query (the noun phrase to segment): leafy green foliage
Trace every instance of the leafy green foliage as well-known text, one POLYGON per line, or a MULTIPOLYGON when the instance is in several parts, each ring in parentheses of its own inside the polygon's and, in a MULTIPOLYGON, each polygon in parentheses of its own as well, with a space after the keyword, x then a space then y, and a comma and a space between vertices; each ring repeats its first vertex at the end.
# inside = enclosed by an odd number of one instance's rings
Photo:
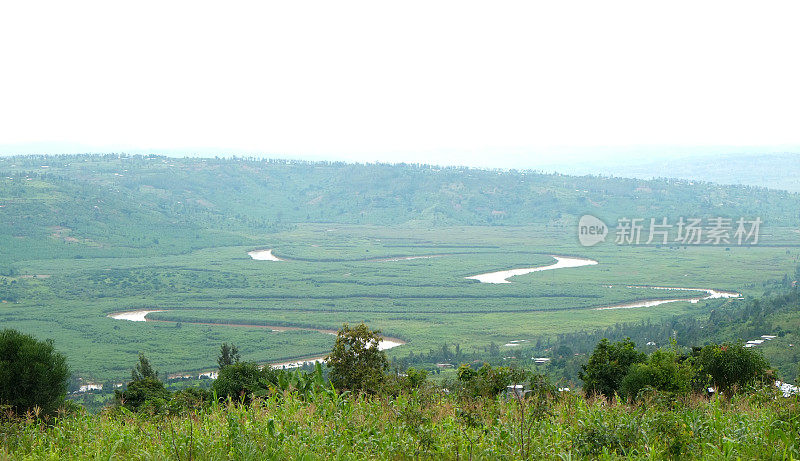
POLYGON ((234 344, 223 343, 220 347, 220 352, 217 361, 220 370, 229 365, 230 365, 240 362, 240 354, 238 349, 234 344))
POLYGON ((7 405, 18 414, 32 411, 44 415, 52 415, 62 405, 67 389, 67 382, 69 371, 65 357, 54 349, 52 341, 38 341, 32 336, 24 334, 12 329, 0 330, 0 405, 7 405))
POLYGON ((73 459, 77 458, 158 459, 410 459, 638 459, 796 459, 800 453, 800 420, 797 416, 800 403, 795 398, 754 402, 749 395, 735 395, 730 403, 722 403, 719 398, 690 400, 678 408, 591 400, 569 393, 550 403, 549 416, 525 418, 524 431, 520 431, 522 402, 515 399, 492 398, 463 400, 453 395, 432 395, 421 393, 404 393, 395 398, 333 393, 320 390, 310 400, 294 394, 256 400, 250 405, 210 405, 184 415, 169 417, 111 412, 96 416, 81 411, 58 419, 52 424, 41 424, 23 419, 2 422, 0 442, 0 457, 14 459, 73 459))
POLYGON ((189 387, 175 392, 170 396, 169 404, 169 412, 173 414, 182 414, 191 411, 196 411, 207 407, 213 399, 213 393, 205 389, 194 387, 189 387))
POLYGON ((345 389, 355 392, 375 393, 379 388, 384 377, 384 373, 388 368, 388 361, 384 352, 378 348, 382 338, 379 330, 371 330, 363 323, 351 328, 348 324, 344 324, 337 334, 336 341, 331 352, 326 358, 327 366, 331 368, 329 378, 337 389, 345 389))
POLYGON ((636 350, 635 345, 629 338, 613 343, 604 338, 598 343, 587 364, 582 367, 582 371, 579 376, 584 381, 584 391, 589 395, 602 395, 609 399, 620 390, 622 382, 634 364, 646 361, 646 355, 636 350))
POLYGON ((250 402, 253 396, 264 395, 269 384, 274 378, 276 372, 267 366, 263 368, 252 362, 237 362, 228 365, 220 369, 217 379, 213 382, 213 389, 219 398, 230 398, 235 402, 250 402))
POLYGON ((258 398, 264 398, 276 395, 294 394, 304 398, 310 398, 317 393, 331 391, 326 387, 322 368, 318 361, 312 373, 299 370, 279 370, 266 366, 262 367, 254 363, 243 361, 228 365, 221 369, 217 378, 212 385, 213 392, 222 400, 229 399, 235 403, 243 403, 247 404, 258 398))
POLYGON ((714 386, 725 395, 729 395, 737 390, 741 390, 748 386, 758 384, 768 380, 769 374, 769 365, 761 354, 750 348, 745 348, 738 344, 726 343, 721 345, 713 344, 704 347, 700 352, 697 360, 702 372, 709 375, 714 386))
POLYGON ((458 392, 462 395, 470 397, 494 397, 506 390, 507 386, 513 383, 520 383, 524 378, 524 372, 521 370, 516 370, 509 367, 493 367, 487 363, 483 363, 477 370, 471 367, 467 364, 462 364, 457 371, 457 376, 458 382, 462 385, 458 392))
POLYGON ((137 363, 131 374, 132 379, 123 390, 114 390, 114 397, 117 404, 131 411, 137 412, 145 409, 151 413, 159 413, 166 410, 166 406, 171 395, 170 391, 166 389, 164 383, 159 380, 157 372, 152 366, 149 360, 144 354, 140 352, 137 363))
POLYGON ((141 380, 146 379, 158 380, 158 374, 156 370, 152 367, 149 361, 145 355, 140 352, 138 362, 136 366, 131 373, 131 377, 132 381, 137 381, 141 380))
POLYGON ((132 411, 136 412, 146 409, 151 413, 158 413, 166 409, 166 405, 171 395, 162 382, 155 378, 149 376, 129 382, 125 391, 115 390, 115 399, 118 404, 132 411))
POLYGON ((414 389, 418 388, 424 385, 426 381, 428 373, 425 369, 417 369, 410 367, 406 372, 406 379, 408 383, 409 388, 414 389))
POLYGON ((634 363, 622 381, 620 387, 620 395, 631 400, 636 399, 642 390, 648 388, 674 396, 687 396, 692 390, 693 380, 697 372, 689 359, 680 355, 673 349, 660 349, 655 351, 648 357, 646 362, 634 363))

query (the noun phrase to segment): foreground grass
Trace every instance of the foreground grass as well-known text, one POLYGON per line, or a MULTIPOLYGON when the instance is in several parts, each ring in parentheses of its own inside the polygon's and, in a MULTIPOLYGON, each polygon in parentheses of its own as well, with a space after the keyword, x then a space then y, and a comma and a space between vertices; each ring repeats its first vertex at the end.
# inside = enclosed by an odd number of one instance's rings
POLYGON ((0 431, 0 459, 520 459, 627 458, 640 459, 689 458, 720 459, 794 459, 800 457, 800 402, 797 398, 783 399, 767 390, 730 400, 697 398, 684 402, 657 400, 635 406, 584 399, 576 395, 563 394, 557 401, 529 399, 522 403, 504 398, 465 400, 450 396, 419 392, 392 397, 357 397, 321 391, 304 400, 293 394, 276 396, 247 405, 216 405, 175 416, 134 414, 114 408, 96 416, 85 413, 63 415, 49 424, 30 418, 3 422, 0 431))

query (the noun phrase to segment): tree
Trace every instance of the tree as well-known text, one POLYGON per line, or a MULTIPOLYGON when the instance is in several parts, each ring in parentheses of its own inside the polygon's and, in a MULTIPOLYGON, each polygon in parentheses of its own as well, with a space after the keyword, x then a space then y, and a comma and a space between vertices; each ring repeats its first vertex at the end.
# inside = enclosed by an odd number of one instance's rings
POLYGON ((328 377, 336 388, 373 393, 377 391, 384 377, 384 373, 388 368, 388 361, 384 352, 379 349, 379 343, 383 339, 379 330, 369 330, 366 324, 362 323, 353 328, 346 324, 337 332, 337 338, 331 353, 326 358, 327 366, 332 369, 328 377))
POLYGON ((24 334, 12 329, 5 329, 0 332, 0 404, 9 405, 18 414, 39 408, 42 415, 52 415, 64 401, 67 390, 69 371, 65 357, 54 349, 52 340, 38 341, 33 336, 24 334))
POLYGON ((238 362, 226 366, 220 370, 218 377, 213 384, 213 388, 219 398, 224 399, 229 397, 236 402, 241 401, 248 404, 253 396, 266 395, 268 387, 275 380, 274 375, 277 373, 272 368, 267 366, 262 369, 257 364, 250 362, 238 362))
POLYGON ((647 387, 676 396, 688 394, 692 389, 692 382, 697 372, 688 359, 684 359, 673 349, 660 349, 653 352, 645 363, 636 363, 631 366, 630 370, 621 382, 620 394, 630 400, 636 399, 640 391, 647 387))
POLYGON ((125 391, 115 390, 115 398, 117 402, 130 410, 135 412, 140 410, 147 404, 151 405, 155 413, 165 406, 171 395, 162 382, 155 378, 150 376, 129 382, 125 391))
POLYGON ((410 367, 406 372, 406 380, 408 384, 409 388, 414 389, 421 387, 425 383, 428 374, 427 370, 410 367))
POLYGON ((157 371, 152 367, 149 361, 141 351, 139 354, 139 360, 136 366, 132 371, 132 381, 137 381, 142 380, 146 378, 150 378, 154 379, 158 381, 157 371))
POLYGON ((636 350, 635 345, 629 338, 612 344, 604 337, 596 346, 587 364, 582 366, 582 370, 579 374, 579 378, 584 381, 583 391, 588 395, 595 395, 600 394, 608 398, 612 397, 620 388, 622 382, 633 364, 645 362, 647 355, 636 350))
POLYGON ((703 347, 698 356, 698 363, 701 368, 701 372, 710 376, 712 382, 722 394, 729 395, 737 389, 756 384, 761 381, 765 381, 769 375, 769 364, 762 355, 750 348, 745 348, 738 344, 726 343, 721 345, 713 344, 703 347))
POLYGON ((235 345, 231 344, 230 347, 227 343, 223 343, 220 348, 220 353, 217 360, 220 370, 229 365, 240 362, 240 355, 238 349, 235 345))
POLYGON ((493 398, 506 389, 509 384, 520 383, 525 380, 525 374, 522 370, 514 369, 505 366, 493 367, 485 362, 479 369, 475 370, 467 364, 462 364, 457 371, 457 378, 461 386, 459 390, 461 394, 470 397, 482 397, 493 398))
POLYGON ((157 372, 151 365, 149 361, 144 354, 140 352, 137 365, 132 371, 132 381, 128 383, 127 387, 124 391, 116 390, 114 391, 116 402, 133 411, 139 411, 145 403, 150 403, 154 408, 155 412, 160 411, 160 409, 170 397, 170 393, 159 379, 157 372))

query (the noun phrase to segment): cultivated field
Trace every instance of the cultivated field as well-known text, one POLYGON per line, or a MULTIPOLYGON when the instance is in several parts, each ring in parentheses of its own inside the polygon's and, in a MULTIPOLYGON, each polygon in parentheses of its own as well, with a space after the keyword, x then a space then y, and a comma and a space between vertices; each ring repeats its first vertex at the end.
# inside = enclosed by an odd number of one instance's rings
POLYGON ((336 330, 343 323, 364 322, 408 343, 390 351, 390 355, 424 352, 445 343, 458 344, 466 351, 523 339, 530 341, 554 335, 644 319, 656 320, 678 314, 707 314, 710 309, 741 301, 730 299, 672 303, 632 309, 595 310, 636 300, 700 297, 704 292, 676 292, 645 287, 672 287, 725 290, 754 295, 761 294, 760 281, 779 278, 795 270, 799 251, 796 235, 788 228, 770 229, 758 247, 689 246, 685 247, 621 246, 609 241, 587 249, 579 245, 572 225, 505 227, 481 226, 434 228, 303 224, 284 232, 245 236, 255 244, 244 246, 211 246, 178 255, 161 256, 31 259, 18 262, 14 280, 25 295, 16 303, 4 303, 0 315, 3 325, 55 340, 78 375, 91 380, 124 380, 139 351, 146 353, 164 374, 213 370, 220 342, 239 344, 244 359, 268 363, 326 354, 334 341, 332 335, 303 328, 336 330), (535 272, 514 277, 506 284, 482 283, 465 277, 499 270, 545 266, 556 262, 550 255, 584 257, 599 264, 535 272), (147 314, 148 323, 109 319, 108 314, 137 310, 161 311, 147 314), (283 261, 253 260, 247 252, 268 248, 283 261))

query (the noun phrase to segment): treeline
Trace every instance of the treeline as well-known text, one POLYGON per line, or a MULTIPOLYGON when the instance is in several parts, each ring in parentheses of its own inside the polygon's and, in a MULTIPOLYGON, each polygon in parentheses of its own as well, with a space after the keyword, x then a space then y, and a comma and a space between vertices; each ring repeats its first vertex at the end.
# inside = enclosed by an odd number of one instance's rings
MULTIPOLYGON (((428 380, 428 371, 411 367, 393 370, 384 352, 377 347, 383 337, 363 324, 352 327, 346 324, 339 330, 333 348, 325 358, 327 373, 318 362, 313 371, 277 369, 241 360, 237 346, 222 343, 217 361, 219 368, 210 390, 203 386, 187 387, 176 392, 169 391, 146 356, 140 352, 138 362, 131 372, 131 380, 120 389, 114 389, 114 406, 135 412, 160 413, 178 413, 207 405, 216 400, 248 403, 256 399, 293 392, 308 397, 318 392, 350 393, 374 396, 397 396, 417 390, 440 391, 462 398, 493 398, 505 391, 512 392, 516 398, 523 398, 526 392, 553 394, 556 389, 547 375, 516 366, 493 366, 486 362, 461 363, 454 378, 436 384, 428 380)), ((629 338, 613 343, 604 338, 595 347, 587 363, 580 368, 584 392, 588 397, 599 395, 610 400, 618 396, 629 402, 643 398, 643 390, 672 398, 684 398, 693 393, 705 395, 710 385, 727 397, 759 385, 772 386, 774 376, 767 361, 756 351, 733 343, 714 344, 684 352, 674 343, 649 355, 638 350, 629 338)), ((68 368, 65 357, 54 349, 53 341, 42 342, 29 335, 7 329, 0 332, 0 403, 14 414, 21 415, 38 409, 44 417, 53 416, 64 401, 68 387, 68 368)), ((449 350, 443 347, 440 353, 454 360, 464 359, 460 349, 449 350)))
MULTIPOLYGON (((64 358, 51 344, 10 330, 0 331, 0 428, 0 454, 10 457, 82 458, 109 451, 127 457, 162 455, 179 459, 290 457, 314 455, 362 458, 494 458, 542 459, 562 454, 589 457, 681 458, 700 454, 791 457, 800 450, 796 434, 800 427, 797 398, 780 399, 767 363, 759 353, 736 344, 715 344, 683 353, 674 343, 649 355, 637 350, 630 340, 598 342, 582 372, 585 395, 557 387, 547 375, 519 368, 485 364, 460 364, 454 378, 437 384, 428 379, 426 371, 410 368, 401 373, 392 371, 383 351, 377 348, 381 335, 363 325, 343 326, 327 359, 327 375, 319 363, 312 372, 277 370, 241 360, 236 346, 223 344, 218 357, 219 375, 210 388, 190 387, 173 392, 166 388, 149 360, 141 354, 126 386, 115 391, 112 403, 99 415, 91 415, 64 399, 67 371, 64 358)), ((440 352, 458 358, 460 350, 444 350, 440 352)))
MULTIPOLYGON (((634 323, 621 323, 605 329, 565 334, 549 339, 543 339, 534 347, 527 350, 524 345, 518 356, 538 356, 551 358, 547 368, 556 375, 577 383, 579 365, 585 362, 586 356, 602 338, 618 341, 627 337, 646 350, 652 351, 673 341, 680 347, 689 348, 713 343, 732 342, 743 344, 749 340, 760 339, 763 334, 782 338, 787 335, 796 336, 796 331, 787 328, 787 317, 800 319, 800 296, 797 287, 792 287, 790 282, 787 286, 775 285, 773 291, 760 298, 748 299, 741 303, 727 303, 722 300, 708 304, 716 304, 706 317, 677 316, 657 322, 645 321, 634 323)), ((788 355, 776 354, 771 360, 785 380, 794 381, 800 371, 797 367, 797 354, 788 355)))
MULTIPOLYGON (((505 348, 493 342, 481 348, 465 348, 460 344, 443 344, 424 353, 410 353, 392 358, 395 368, 417 367, 436 373, 464 362, 487 362, 498 365, 530 366, 535 358, 547 359, 537 368, 570 385, 582 385, 581 367, 587 363, 589 355, 601 340, 620 341, 628 338, 641 350, 651 352, 673 343, 686 350, 715 343, 731 343, 744 344, 747 340, 760 339, 762 335, 776 336, 785 343, 795 344, 793 338, 797 338, 797 346, 800 347, 800 340, 795 329, 786 326, 800 322, 800 294, 792 279, 786 278, 765 284, 765 295, 759 298, 748 298, 742 302, 730 303, 723 299, 705 301, 711 309, 706 316, 687 315, 675 316, 654 322, 649 319, 638 322, 617 323, 606 328, 539 337, 529 342, 519 342, 514 348, 505 348)), ((783 379, 792 382, 800 375, 798 364, 798 352, 771 353, 771 361, 783 379)))

